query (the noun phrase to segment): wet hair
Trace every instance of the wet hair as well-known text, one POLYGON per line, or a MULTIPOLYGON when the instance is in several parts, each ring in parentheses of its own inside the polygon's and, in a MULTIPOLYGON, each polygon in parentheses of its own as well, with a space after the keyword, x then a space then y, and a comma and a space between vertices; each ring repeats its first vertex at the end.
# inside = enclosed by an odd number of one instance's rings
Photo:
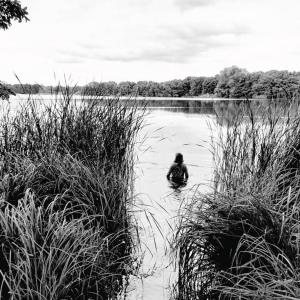
POLYGON ((179 164, 183 163, 183 155, 180 153, 176 153, 175 159, 174 162, 179 164))

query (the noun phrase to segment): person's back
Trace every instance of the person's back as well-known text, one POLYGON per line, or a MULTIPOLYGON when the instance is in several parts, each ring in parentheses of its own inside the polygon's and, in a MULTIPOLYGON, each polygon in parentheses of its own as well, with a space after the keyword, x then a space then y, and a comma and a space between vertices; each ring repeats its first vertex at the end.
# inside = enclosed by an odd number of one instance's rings
POLYGON ((181 153, 177 153, 175 159, 174 163, 171 166, 167 174, 167 179, 173 181, 171 182, 180 183, 184 183, 188 178, 189 177, 186 165, 183 162, 183 157, 181 153))

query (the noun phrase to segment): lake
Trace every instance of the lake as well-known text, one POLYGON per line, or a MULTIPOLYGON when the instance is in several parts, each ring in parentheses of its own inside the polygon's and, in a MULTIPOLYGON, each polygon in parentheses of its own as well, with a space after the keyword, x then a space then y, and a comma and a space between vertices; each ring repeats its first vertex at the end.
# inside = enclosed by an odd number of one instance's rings
POLYGON ((143 212, 135 212, 139 222, 144 229, 141 233, 142 252, 144 257, 140 272, 146 277, 132 280, 129 288, 128 299, 169 299, 169 288, 176 280, 176 272, 172 263, 169 241, 171 241, 176 225, 180 208, 186 198, 190 196, 197 190, 203 192, 208 190, 212 177, 212 157, 210 151, 211 130, 208 125, 217 122, 212 104, 204 110, 186 110, 186 108, 161 108, 149 109, 149 113, 146 118, 146 125, 141 133, 141 137, 146 137, 145 141, 137 146, 139 161, 136 167, 136 184, 137 206, 143 212), (180 191, 175 191, 169 187, 166 174, 177 152, 182 152, 190 177, 187 186, 180 191))

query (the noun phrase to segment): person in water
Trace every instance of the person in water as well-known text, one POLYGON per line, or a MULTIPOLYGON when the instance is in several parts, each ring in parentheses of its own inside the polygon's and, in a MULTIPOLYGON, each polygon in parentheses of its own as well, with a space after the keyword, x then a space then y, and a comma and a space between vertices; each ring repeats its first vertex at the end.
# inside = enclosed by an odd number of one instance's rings
POLYGON ((173 183, 177 185, 185 185, 188 179, 189 175, 188 176, 188 171, 186 166, 183 162, 183 156, 181 153, 177 153, 175 157, 174 163, 171 166, 167 174, 167 179, 173 183))

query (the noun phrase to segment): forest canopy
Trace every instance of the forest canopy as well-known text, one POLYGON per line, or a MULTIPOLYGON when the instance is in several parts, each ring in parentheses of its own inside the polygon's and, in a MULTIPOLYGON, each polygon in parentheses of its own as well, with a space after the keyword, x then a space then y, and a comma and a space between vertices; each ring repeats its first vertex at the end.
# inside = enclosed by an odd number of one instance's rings
MULTIPOLYGON (((113 95, 122 96, 166 97, 203 97, 210 96, 228 98, 266 98, 270 99, 281 98, 290 98, 299 95, 300 91, 300 72, 279 71, 273 70, 265 72, 249 72, 245 69, 233 66, 224 69, 219 74, 210 77, 204 76, 194 77, 190 76, 183 79, 176 79, 164 82, 144 81, 133 82, 131 81, 125 81, 118 83, 113 81, 103 82, 91 82, 84 86, 76 86, 76 93, 101 96, 109 96, 113 95)), ((58 87, 40 85, 38 84, 16 84, 10 85, 5 85, 13 92, 17 94, 53 93, 58 87)))

